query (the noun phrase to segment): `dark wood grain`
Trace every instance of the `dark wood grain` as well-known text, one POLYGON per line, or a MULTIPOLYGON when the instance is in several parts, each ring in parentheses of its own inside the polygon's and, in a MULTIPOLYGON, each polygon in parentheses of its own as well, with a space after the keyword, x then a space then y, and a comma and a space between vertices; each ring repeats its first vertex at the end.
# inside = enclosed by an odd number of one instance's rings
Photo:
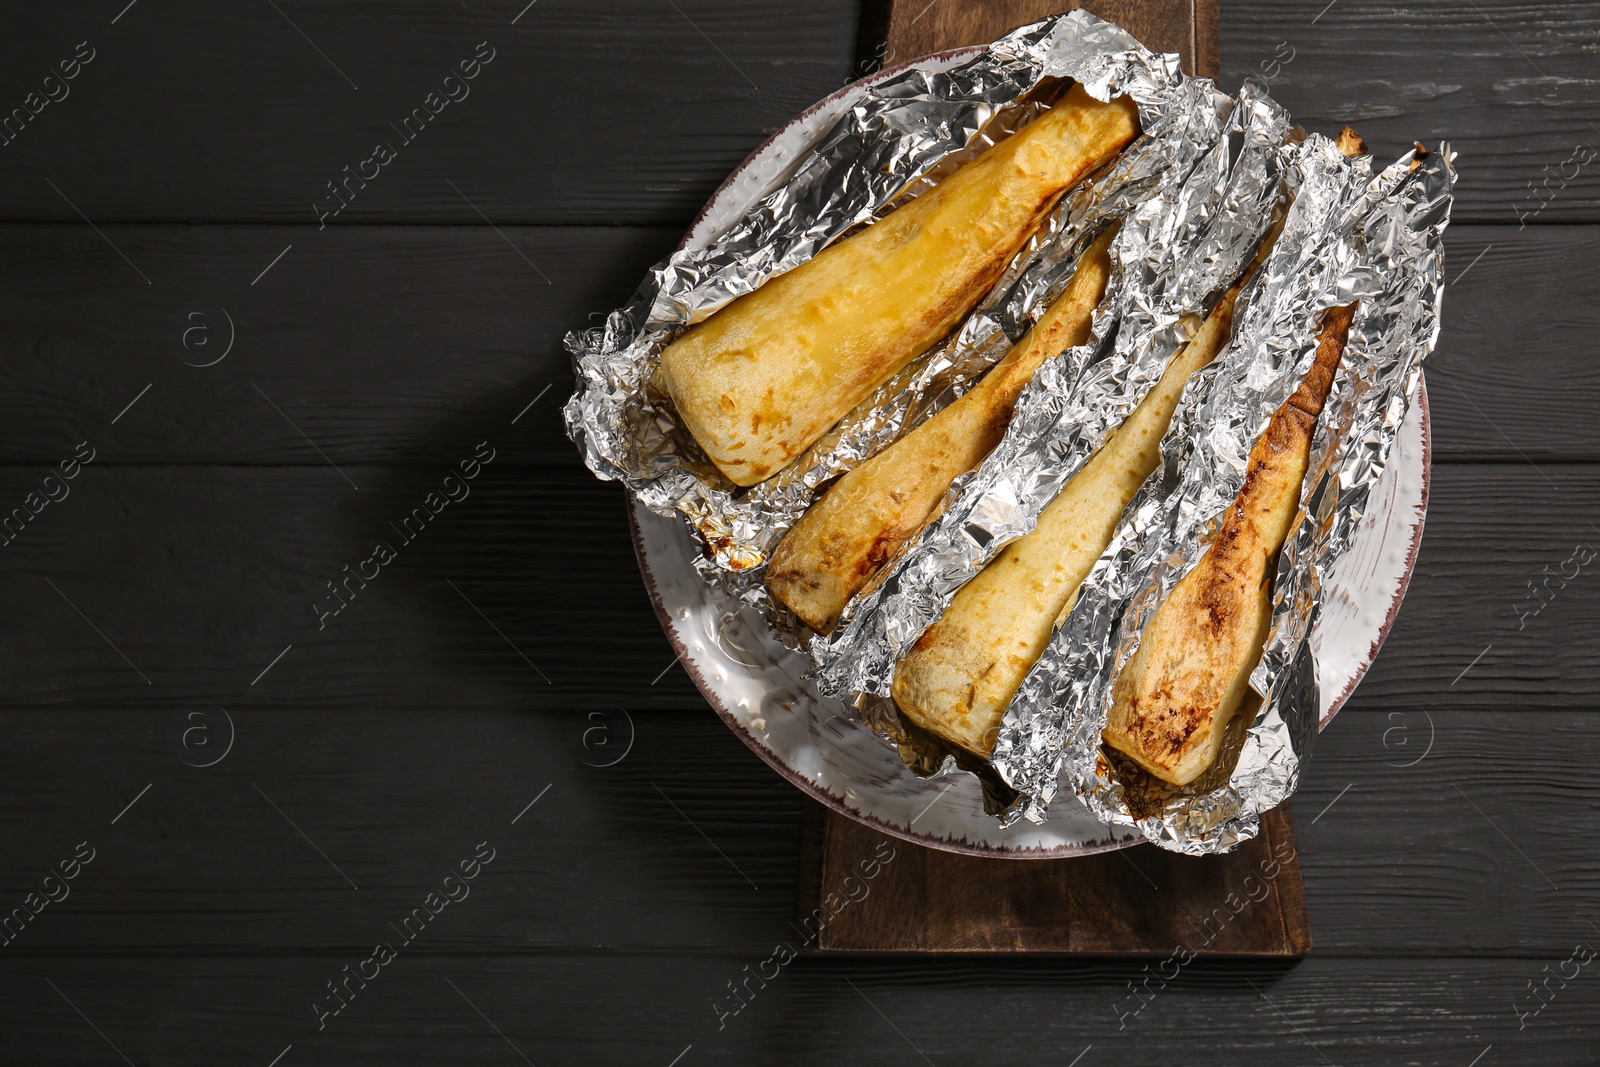
POLYGON ((1175 957, 1285 957, 1305 954, 1312 946, 1291 817, 1285 807, 1266 814, 1260 835, 1226 856, 1192 858, 1148 848, 1060 860, 1012 861, 947 853, 892 838, 849 818, 814 807, 812 818, 821 819, 820 874, 813 891, 800 893, 796 921, 812 948, 825 952, 902 953, 1059 953, 1175 957))
POLYGON ((436 448, 468 453, 492 426, 507 463, 534 461, 572 466, 578 458, 557 414, 572 391, 571 362, 561 343, 566 332, 597 325, 630 295, 651 264, 670 253, 682 234, 674 229, 601 228, 349 227, 318 233, 285 226, 109 227, 105 232, 157 285, 149 287, 89 226, 0 226, 0 283, 15 296, 0 311, 0 451, 6 459, 53 463, 87 437, 102 445, 115 462, 319 463, 436 463, 436 448), (294 247, 254 286, 250 281, 290 244, 294 247), (112 421, 148 384, 152 388, 113 426, 112 421))
POLYGON ((1360 689, 1371 698, 1394 703, 1431 703, 1443 694, 1465 706, 1501 708, 1508 712, 1531 706, 1594 706, 1596 657, 1585 643, 1572 638, 1592 625, 1589 617, 1600 606, 1586 580, 1594 574, 1572 560, 1587 558, 1587 547, 1600 547, 1600 532, 1593 523, 1595 505, 1577 502, 1600 473, 1592 464, 1537 466, 1527 462, 1502 465, 1454 465, 1434 467, 1427 522, 1417 567, 1391 635, 1360 689))
POLYGON ((1437 469, 1419 573, 1383 657, 1308 764, 1294 803, 1315 952, 1293 966, 1196 960, 1132 1017, 1150 961, 796 958, 736 1016, 717 1007, 789 938, 805 800, 732 737, 680 672, 638 582, 617 490, 583 474, 554 414, 570 380, 560 335, 621 303, 731 168, 774 129, 879 58, 855 4, 537 0, 492 4, 110 3, 14 6, 0 16, 7 108, 86 38, 99 55, 0 158, 0 491, 13 506, 85 437, 98 460, 0 554, 1 891, 12 908, 81 840, 100 849, 71 891, 0 949, 5 1062, 182 1064, 635 1063, 1073 1063, 1593 1063, 1600 987, 1585 970, 1533 1018, 1529 990, 1596 935, 1600 678, 1589 567, 1522 624, 1529 585, 1600 533, 1594 278, 1600 216, 1600 171, 1585 165, 1522 230, 1535 184, 1598 135, 1592 64, 1600 4, 1229 0, 1220 13, 1225 88, 1254 72, 1313 130, 1356 119, 1381 156, 1446 136, 1461 154, 1444 332, 1431 364, 1437 469), (498 459, 326 632, 317 632, 308 597, 485 437, 498 459), (482 39, 498 57, 379 181, 322 232, 309 205, 327 181, 482 39), (320 1033, 310 1004, 480 840, 500 850, 473 889, 320 1033), (244 325, 235 352, 213 369, 184 367, 187 314, 226 307, 244 325), (175 734, 221 705, 235 717, 236 747, 212 769, 185 767, 175 734), (632 715, 634 747, 610 768, 573 737, 621 705, 632 715), (252 387, 253 382, 362 487, 355 491, 252 387))
POLYGON ((1308 907, 1317 922, 1317 953, 1340 953, 1359 943, 1382 955, 1514 956, 1515 928, 1532 919, 1555 946, 1595 935, 1579 900, 1600 887, 1590 850, 1571 841, 1600 827, 1600 790, 1583 768, 1600 746, 1592 712, 1530 712, 1527 719, 1504 710, 1465 712, 1445 692, 1424 702, 1385 710, 1359 697, 1353 712, 1342 712, 1322 734, 1305 780, 1294 800, 1308 907))
POLYGON ((1219 75, 1216 0, 991 0, 976 3, 952 0, 898 0, 889 5, 884 66, 951 48, 990 42, 1015 28, 1051 14, 1082 8, 1121 25, 1150 49, 1180 54, 1185 71, 1215 78, 1219 75))
MULTIPOLYGON (((531 399, 542 396, 509 436, 496 437, 507 463, 575 464, 577 455, 554 413, 571 393, 571 369, 560 339, 625 302, 651 264, 668 253, 682 233, 675 229, 513 227, 500 235, 481 227, 351 227, 303 237, 296 228, 275 226, 111 227, 105 231, 158 284, 152 289, 86 225, 0 225, 0 286, 15 297, 0 307, 0 463, 55 463, 86 436, 103 443, 119 463, 320 464, 306 437, 338 464, 429 464, 440 450, 471 450, 484 426, 507 424, 531 399), (238 337, 228 358, 210 368, 195 367, 221 355, 228 333, 226 312, 238 337), (253 288, 249 280, 291 242, 295 247, 253 288), (148 383, 152 390, 113 427, 109 422, 148 383)), ((1600 272, 1576 268, 1600 259, 1600 227, 1454 227, 1446 234, 1448 289, 1440 343, 1428 363, 1436 462, 1600 460, 1600 360, 1600 272)))
MULTIPOLYGON (((657 624, 640 582, 623 515, 623 492, 575 468, 489 467, 409 545, 393 529, 469 451, 434 448, 435 464, 396 469, 344 466, 357 491, 333 467, 117 467, 109 445, 60 503, 49 504, 0 554, 0 599, 10 606, 0 658, 7 682, 0 706, 171 708, 172 702, 248 700, 252 706, 346 709, 383 705, 547 709, 602 694, 638 711, 700 702, 657 624), (321 629, 313 603, 337 606, 326 585, 362 563, 380 540, 392 543, 399 557, 321 629), (64 594, 152 681, 150 685, 63 600, 64 594), (249 683, 291 642, 295 647, 256 685, 249 683)), ((1360 691, 1393 706, 1448 696, 1458 706, 1483 708, 1600 706, 1600 662, 1574 636, 1600 625, 1600 602, 1589 590, 1590 568, 1558 590, 1554 581, 1539 613, 1529 583, 1560 572, 1579 544, 1600 545, 1592 519, 1600 505, 1600 470, 1584 464, 1536 468, 1512 464, 1438 466, 1418 570, 1389 642, 1360 691)), ((48 472, 42 468, 0 468, 0 499, 21 507, 48 472)), ((498 421, 471 415, 472 435, 495 443, 510 429, 501 407, 498 421)))
MULTIPOLYGON (((520 4, 468 7, 370 1, 284 11, 362 88, 356 92, 269 4, 208 5, 189 0, 132 10, 115 25, 66 5, 26 5, 7 17, 0 47, 14 107, 45 72, 87 37, 100 51, 62 103, 49 105, 0 159, 0 191, 10 219, 78 221, 78 214, 43 179, 50 178, 92 219, 160 221, 277 220, 316 225, 311 202, 347 163, 352 166, 482 39, 499 50, 467 99, 451 106, 335 224, 406 221, 482 222, 450 180, 495 222, 681 225, 739 161, 774 129, 852 77, 858 3, 752 5, 716 0, 670 5, 618 0, 578 4, 542 0, 511 27, 520 4)), ((1462 156, 1457 219, 1512 224, 1536 203, 1526 185, 1555 172, 1578 144, 1596 144, 1600 104, 1587 85, 1600 16, 1592 5, 1544 2, 1486 6, 1449 0, 1393 6, 1338 3, 1318 19, 1326 0, 1246 0, 1221 10, 1225 89, 1294 49, 1292 62, 1273 68, 1272 89, 1309 128, 1330 132, 1356 121, 1380 155, 1394 156, 1414 139, 1450 139, 1462 156)), ((1600 221, 1600 179, 1593 164, 1556 195, 1537 221, 1600 221)))
MULTIPOLYGON (((65 500, 49 505, 6 547, 0 586, 25 613, 11 618, 0 646, 0 667, 12 681, 5 701, 168 708, 174 700, 246 700, 257 707, 409 705, 557 708, 601 694, 596 682, 631 708, 678 704, 694 693, 659 627, 638 575, 618 487, 598 483, 584 471, 483 467, 463 502, 449 505, 408 543, 398 527, 473 452, 439 451, 433 469, 323 468, 86 468, 65 500), (364 588, 354 574, 381 541, 397 554, 364 588), (349 602, 336 616, 323 618, 341 603, 327 583, 337 581, 349 602), (291 644, 295 646, 259 681, 253 681, 291 644)), ((0 470, 5 497, 21 506, 48 471, 0 470)), ((491 442, 511 431, 504 417, 476 431, 491 442)))
POLYGON ((1067 1062, 1087 1049, 1103 1063, 1173 1062, 1226 1050, 1225 1063, 1277 1067, 1289 1063, 1466 1064, 1490 1046, 1509 1062, 1580 1064, 1592 1061, 1598 986, 1578 977, 1521 1029, 1512 1005, 1534 1003, 1524 984, 1569 957, 1570 947, 1552 959, 1369 962, 1313 958, 1297 963, 1196 961, 1163 986, 1148 962, 793 960, 764 983, 756 975, 785 935, 778 931, 744 952, 701 956, 582 955, 564 959, 402 954, 318 1032, 312 999, 363 955, 293 958, 7 961, 3 971, 12 994, 11 1047, 30 1049, 29 1064, 121 1063, 63 994, 135 1063, 267 1063, 292 1043, 295 1064, 666 1064, 692 1046, 681 1062, 848 1064, 875 1067, 932 1063, 1067 1062), (750 989, 740 1013, 719 1016, 734 999, 729 982, 750 989), (1129 983, 1151 991, 1140 1001, 1129 983))
POLYGON ((0 23, 0 53, 9 110, 85 38, 97 52, 59 104, 49 104, 0 155, 0 199, 8 219, 80 220, 64 195, 95 221, 292 221, 316 230, 315 202, 334 203, 326 185, 371 155, 377 141, 394 142, 399 154, 331 226, 377 221, 483 223, 475 207, 496 223, 684 224, 744 156, 776 128, 850 80, 858 0, 750 5, 730 0, 641 3, 631 0, 539 1, 512 24, 528 1, 470 5, 362 0, 326 6, 300 2, 218 4, 186 1, 136 6, 111 26, 114 14, 65 4, 11 8, 0 23), (393 129, 474 52, 485 41, 496 56, 408 145, 393 129))
MULTIPOLYGON (((366 947, 481 840, 500 850, 486 878, 419 951, 571 957, 583 953, 737 953, 795 933, 796 853, 805 799, 744 747, 706 707, 623 716, 599 696, 545 712, 448 706, 256 709, 248 700, 226 703, 237 731, 233 750, 212 768, 189 767, 221 753, 178 746, 179 729, 202 724, 218 747, 225 727, 215 704, 179 703, 162 710, 7 709, 0 718, 10 748, 29 755, 7 765, 7 818, 0 826, 0 899, 15 907, 82 840, 100 851, 61 904, 51 905, 0 953, 40 960, 65 954, 331 955, 366 947), (354 890, 282 816, 286 815, 361 888, 354 890), (599 725, 612 746, 583 746, 581 730, 599 725), (149 783, 151 789, 113 827, 112 820, 149 783)), ((1600 836, 1600 787, 1591 774, 1600 752, 1593 711, 1521 712, 1512 731, 1499 711, 1465 711, 1441 699, 1419 707, 1388 708, 1359 699, 1325 730, 1294 801, 1305 894, 1317 928, 1313 957, 1535 957, 1567 952, 1600 904, 1600 879, 1588 841, 1600 836)), ((1154 878, 1161 859, 1147 846, 1126 855, 1154 878)), ((1140 893, 1150 889, 1124 859, 1110 857, 1140 893)))
POLYGON ((1223 7, 1225 87, 1251 76, 1268 80, 1271 93, 1308 129, 1330 132, 1349 122, 1357 127, 1379 157, 1394 157, 1417 139, 1431 146, 1446 139, 1460 155, 1455 218, 1517 226, 1525 216, 1531 224, 1594 220, 1600 210, 1600 166, 1562 166, 1579 146, 1600 151, 1600 99, 1593 90, 1593 43, 1600 32, 1600 9, 1591 4, 1525 2, 1485 4, 1470 0, 1430 0, 1402 5, 1295 0, 1229 0, 1223 7))

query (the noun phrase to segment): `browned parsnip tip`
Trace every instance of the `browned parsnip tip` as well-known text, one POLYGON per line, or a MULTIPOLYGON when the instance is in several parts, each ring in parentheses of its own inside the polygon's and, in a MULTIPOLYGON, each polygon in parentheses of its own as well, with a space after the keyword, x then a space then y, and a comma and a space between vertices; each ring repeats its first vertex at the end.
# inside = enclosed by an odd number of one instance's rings
POLYGON ((1346 156, 1356 156, 1369 154, 1369 150, 1363 138, 1348 125, 1341 129, 1336 141, 1337 148, 1346 156))
POLYGON ((1103 740, 1157 777, 1176 786, 1188 784, 1210 767, 1218 755, 1227 727, 1248 689, 1249 677, 1259 659, 1271 620, 1271 590, 1276 560, 1297 512, 1315 424, 1333 384, 1356 306, 1352 304, 1326 312, 1313 365, 1292 395, 1277 409, 1249 455, 1245 480, 1200 561, 1174 588, 1148 624, 1135 651, 1116 677, 1103 740))
MULTIPOLYGON (((1331 308, 1323 318, 1314 362, 1292 395, 1277 409, 1249 455, 1246 478, 1200 562, 1176 586, 1148 624, 1139 646, 1116 677, 1103 740, 1160 780, 1183 787, 1196 779, 1216 762, 1230 722, 1249 694, 1248 679, 1260 657, 1271 619, 1271 588, 1276 560, 1297 511, 1315 425, 1333 385, 1357 305, 1331 308)), ((1365 155, 1369 149, 1361 136, 1347 125, 1335 143, 1345 156, 1365 155)))

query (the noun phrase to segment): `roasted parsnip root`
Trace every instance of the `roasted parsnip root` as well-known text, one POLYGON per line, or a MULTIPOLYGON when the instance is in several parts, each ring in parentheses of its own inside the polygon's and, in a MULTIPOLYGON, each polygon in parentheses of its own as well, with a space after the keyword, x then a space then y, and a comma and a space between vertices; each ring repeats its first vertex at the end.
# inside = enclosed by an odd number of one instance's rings
POLYGON ((880 221, 836 243, 687 331, 663 351, 659 377, 684 424, 711 460, 734 484, 753 485, 775 474, 892 374, 947 333, 984 295, 1063 192, 1118 153, 1140 133, 1136 107, 1128 96, 1103 104, 1075 85, 1061 102, 880 221))
POLYGON ((1271 619, 1271 587, 1277 558, 1297 511, 1314 428, 1334 380, 1356 304, 1329 310, 1322 325, 1315 362, 1294 393, 1277 409, 1249 455, 1246 478, 1201 560, 1174 588, 1147 625, 1139 645, 1113 682, 1112 702, 1102 739, 1155 776, 1176 785, 1186 785, 1206 770, 1216 758, 1225 730, 1247 691, 1250 674, 1259 659, 1271 619))
POLYGON ((1111 270, 1109 249, 1117 228, 1105 230, 1083 253, 1066 287, 1023 338, 965 394, 886 449, 848 473, 809 508, 773 551, 766 580, 772 594, 817 632, 830 633, 846 605, 909 538, 922 528, 955 477, 976 467, 1001 440, 1019 394, 1044 361, 1088 340, 1094 311, 1103 296, 1111 270))
POLYGON ((1159 462, 1159 444, 1189 376, 1215 358, 1230 336, 1237 284, 1225 294, 1189 343, 1171 358, 1161 377, 1127 419, 1041 513, 1033 531, 1011 544, 959 590, 941 617, 920 636, 897 668, 891 691, 896 703, 913 722, 981 756, 989 755, 1005 711, 1020 684, 1042 652, 1084 578, 1111 539, 1121 513, 1159 462))

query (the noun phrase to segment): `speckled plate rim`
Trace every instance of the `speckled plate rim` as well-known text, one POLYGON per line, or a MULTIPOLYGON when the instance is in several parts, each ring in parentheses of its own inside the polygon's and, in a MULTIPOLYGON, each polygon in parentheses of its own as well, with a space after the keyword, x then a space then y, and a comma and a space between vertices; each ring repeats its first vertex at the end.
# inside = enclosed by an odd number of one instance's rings
MULTIPOLYGON (((653 560, 642 524, 663 521, 630 498, 628 514, 631 537, 648 595, 669 641, 691 680, 732 732, 781 776, 828 808, 896 838, 945 851, 1004 859, 1046 859, 1087 855, 1127 847, 1143 840, 1137 833, 1092 822, 1080 805, 1076 814, 1105 833, 1104 837, 1049 846, 1002 844, 919 831, 903 820, 881 817, 869 804, 864 808, 806 776, 760 738, 729 706, 728 694, 707 674, 711 665, 702 660, 666 603, 657 565, 671 562, 664 558, 653 560)), ((1403 556, 1391 551, 1394 591, 1374 632, 1360 623, 1362 604, 1351 599, 1346 624, 1369 630, 1365 651, 1338 679, 1318 679, 1323 708, 1318 729, 1324 728, 1347 702, 1390 633, 1414 571, 1429 499, 1431 467, 1431 421, 1425 384, 1420 375, 1401 435, 1415 440, 1416 450, 1408 455, 1399 448, 1375 491, 1389 507, 1369 510, 1342 565, 1359 557, 1361 547, 1381 549, 1402 538, 1406 541, 1403 556), (1414 478, 1409 501, 1400 501, 1401 483, 1414 478), (1375 520, 1381 513, 1387 521, 1379 532, 1375 520), (1395 521, 1407 509, 1410 522, 1395 521)), ((865 89, 915 65, 943 70, 983 49, 974 45, 891 66, 844 86, 776 130, 729 175, 704 205, 678 247, 704 243, 774 185, 794 159, 865 89)), ((962 779, 973 781, 964 771, 914 780, 919 800, 926 794, 930 808, 962 779)), ((968 830, 981 838, 999 829, 991 817, 978 813, 968 830)), ((678 537, 692 546, 692 534, 686 523, 678 523, 678 537)), ((876 738, 887 755, 899 762, 888 743, 876 738)), ((1327 584, 1334 585, 1344 567, 1336 567, 1327 584)), ((1071 798, 1061 797, 1057 806, 1070 807, 1071 798)), ((1325 630, 1320 620, 1317 637, 1325 630)))

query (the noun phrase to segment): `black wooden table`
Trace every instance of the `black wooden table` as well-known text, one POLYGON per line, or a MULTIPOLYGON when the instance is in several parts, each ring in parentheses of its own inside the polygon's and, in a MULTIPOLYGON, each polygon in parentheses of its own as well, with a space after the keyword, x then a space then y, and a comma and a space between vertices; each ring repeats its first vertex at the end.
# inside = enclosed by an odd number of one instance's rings
POLYGON ((558 420, 571 377, 560 336, 621 302, 732 166, 777 125, 858 73, 858 0, 766 5, 716 0, 513 0, 498 4, 98 1, 11 7, 1 15, 0 254, 0 517, 4 771, 0 797, 0 1062, 24 1064, 668 1064, 1537 1063, 1600 1063, 1600 732, 1596 732, 1600 493, 1598 4, 1226 0, 1221 14, 1225 87, 1257 73, 1310 129, 1355 123, 1382 157, 1447 136, 1461 155, 1444 338, 1429 365, 1434 421, 1434 492, 1416 580, 1381 660, 1324 737, 1295 803, 1315 951, 1292 965, 1192 963, 1174 978, 1125 962, 797 958, 763 980, 792 915, 803 799, 728 734, 674 662, 637 578, 619 492, 585 473, 558 420))

